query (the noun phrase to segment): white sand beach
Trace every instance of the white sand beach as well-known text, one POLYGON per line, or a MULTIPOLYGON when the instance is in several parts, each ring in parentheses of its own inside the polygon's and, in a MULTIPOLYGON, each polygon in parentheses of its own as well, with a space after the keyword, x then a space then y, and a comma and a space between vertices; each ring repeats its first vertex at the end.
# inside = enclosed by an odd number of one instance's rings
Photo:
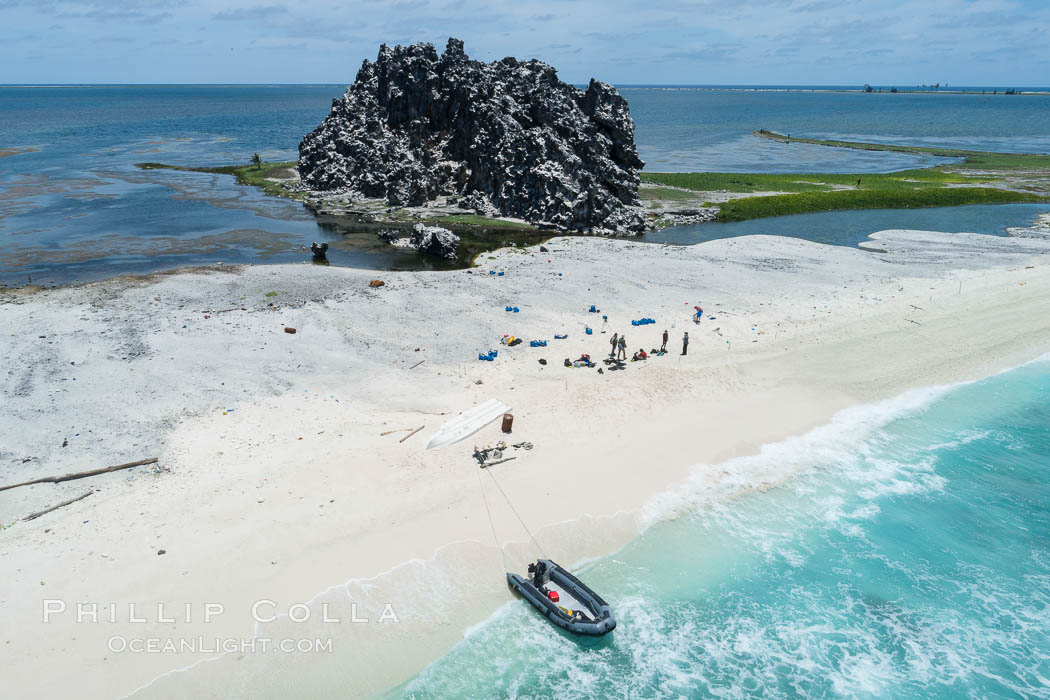
POLYGON ((393 687, 451 648, 467 630, 513 599, 504 582, 504 564, 519 571, 539 553, 499 491, 504 491, 547 555, 568 565, 613 552, 646 525, 645 505, 698 471, 713 481, 734 478, 718 464, 826 423, 839 409, 896 396, 907 389, 981 377, 1050 352, 1050 239, 887 230, 862 250, 756 235, 679 248, 608 239, 556 238, 540 248, 506 249, 480 259, 478 268, 452 272, 386 272, 298 264, 193 270, 47 290, 1 292, 0 485, 157 456, 159 464, 78 480, 0 490, 0 645, 0 672, 7 697, 162 698, 366 696, 393 687), (332 652, 284 654, 187 650, 134 653, 112 639, 250 639, 333 639, 332 652), (458 444, 424 451, 432 432, 462 411, 493 397, 513 407, 514 431, 504 437, 498 420, 458 444), (600 363, 613 332, 626 333, 629 352, 657 347, 666 327, 670 352, 613 372, 562 366, 584 352, 600 363), (534 444, 489 473, 478 468, 471 452, 501 439, 534 444), (93 489, 94 494, 29 522, 22 517, 93 489), (98 605, 98 620, 77 619, 77 602, 98 605), (63 601, 67 610, 42 621, 46 601, 63 601), (526 339, 514 349, 498 345, 503 333, 526 339), (203 619, 208 604, 224 606, 210 623, 203 619), (500 350, 493 363, 476 359, 489 348, 500 350), (701 324, 690 320, 695 304, 705 311, 701 324), (257 625, 252 606, 256 612, 279 618, 257 625), (691 338, 688 355, 679 354, 685 331, 691 338), (645 317, 657 323, 635 327, 629 321, 645 317))

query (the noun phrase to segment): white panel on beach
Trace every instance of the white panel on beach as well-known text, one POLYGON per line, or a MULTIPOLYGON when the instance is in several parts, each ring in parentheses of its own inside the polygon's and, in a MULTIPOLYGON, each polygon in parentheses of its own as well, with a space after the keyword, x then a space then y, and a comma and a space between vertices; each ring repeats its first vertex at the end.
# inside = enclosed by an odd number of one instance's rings
POLYGON ((455 443, 473 434, 489 423, 511 410, 510 407, 495 399, 491 399, 468 410, 444 424, 435 432, 427 445, 426 449, 443 446, 455 443))

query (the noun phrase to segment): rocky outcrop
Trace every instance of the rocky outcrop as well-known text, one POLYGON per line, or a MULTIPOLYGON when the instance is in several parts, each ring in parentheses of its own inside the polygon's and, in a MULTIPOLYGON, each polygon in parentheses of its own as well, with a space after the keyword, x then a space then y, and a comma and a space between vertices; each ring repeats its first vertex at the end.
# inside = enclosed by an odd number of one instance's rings
POLYGON ((449 260, 456 260, 460 241, 457 235, 445 228, 418 223, 413 226, 412 233, 404 237, 397 229, 385 229, 378 231, 377 235, 380 239, 396 247, 414 250, 422 254, 439 257, 449 260))
POLYGON ((434 226, 427 226, 418 222, 414 227, 410 238, 411 246, 423 254, 439 257, 450 260, 456 260, 460 240, 458 236, 445 228, 434 226))
POLYGON ((613 87, 593 79, 584 92, 559 80, 554 68, 537 60, 521 61, 511 58, 487 64, 469 59, 458 39, 450 39, 441 57, 430 43, 395 47, 381 46, 376 62, 364 61, 355 81, 341 99, 334 100, 329 116, 300 143, 298 168, 303 187, 316 191, 345 193, 350 198, 384 198, 392 206, 422 206, 443 196, 462 195, 470 209, 552 226, 562 230, 592 233, 641 232, 644 228, 638 193, 638 171, 644 165, 635 151, 633 123, 627 103, 613 87))

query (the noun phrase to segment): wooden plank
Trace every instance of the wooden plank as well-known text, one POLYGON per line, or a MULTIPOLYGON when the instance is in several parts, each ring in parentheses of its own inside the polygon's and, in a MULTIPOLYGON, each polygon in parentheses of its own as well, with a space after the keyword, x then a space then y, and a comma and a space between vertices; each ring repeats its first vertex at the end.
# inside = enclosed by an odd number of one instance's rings
POLYGON ((93 494, 95 491, 92 489, 78 496, 62 502, 56 505, 40 511, 31 514, 22 519, 24 521, 30 521, 60 508, 71 504, 83 499, 93 494))

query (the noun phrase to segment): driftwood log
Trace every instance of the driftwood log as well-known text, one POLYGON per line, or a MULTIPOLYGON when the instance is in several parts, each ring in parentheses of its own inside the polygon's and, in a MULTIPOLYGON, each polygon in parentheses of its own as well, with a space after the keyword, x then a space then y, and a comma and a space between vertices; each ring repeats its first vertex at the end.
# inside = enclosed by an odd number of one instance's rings
POLYGON ((0 486, 0 491, 6 490, 18 487, 40 483, 57 483, 84 478, 101 474, 149 464, 157 463, 160 459, 156 457, 82 472, 71 473, 59 476, 44 477, 19 483, 2 486, 0 486))
POLYGON ((60 508, 66 506, 83 499, 93 494, 96 490, 92 489, 76 497, 72 498, 40 511, 31 514, 23 518, 23 521, 30 521, 60 508))

